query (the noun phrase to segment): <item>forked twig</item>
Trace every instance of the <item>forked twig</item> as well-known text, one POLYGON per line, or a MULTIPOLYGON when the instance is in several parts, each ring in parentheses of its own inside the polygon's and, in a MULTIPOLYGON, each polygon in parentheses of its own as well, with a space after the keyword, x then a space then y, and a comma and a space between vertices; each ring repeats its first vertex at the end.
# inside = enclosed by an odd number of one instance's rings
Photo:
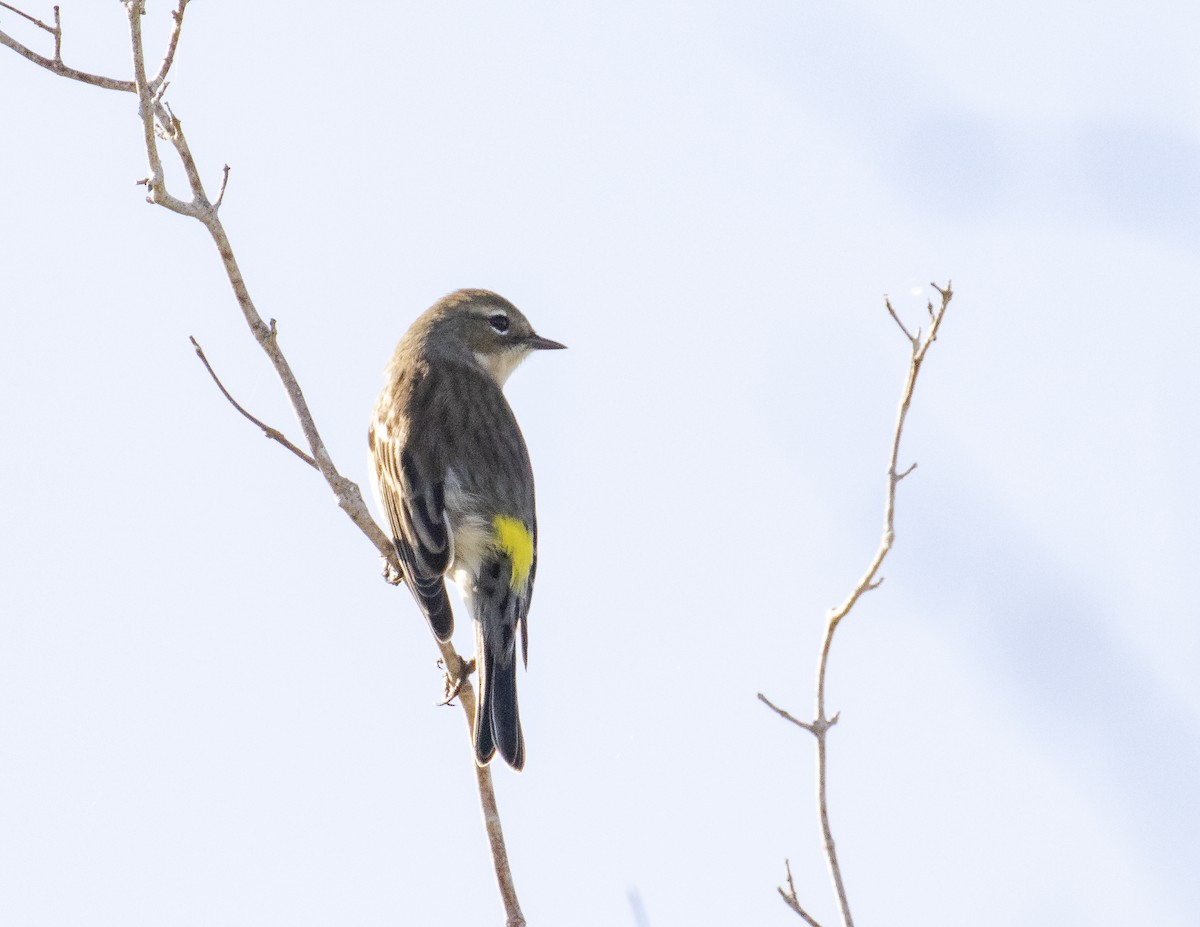
POLYGON ((56 26, 52 27, 33 16, 7 3, 0 0, 0 6, 18 15, 42 29, 56 36, 61 32, 58 16, 59 6, 54 7, 56 18, 56 26))
POLYGON ((811 927, 822 927, 799 903, 790 866, 790 860, 785 859, 785 865, 788 888, 778 887, 777 889, 784 902, 811 927))
POLYGON ((132 81, 116 79, 81 71, 67 66, 62 62, 61 51, 62 30, 58 6, 54 7, 55 15, 55 26, 51 26, 5 2, 0 2, 0 5, 48 32, 54 37, 54 57, 50 58, 38 54, 5 32, 0 30, 0 43, 35 64, 61 76, 94 86, 127 92, 133 92, 135 88, 132 81))

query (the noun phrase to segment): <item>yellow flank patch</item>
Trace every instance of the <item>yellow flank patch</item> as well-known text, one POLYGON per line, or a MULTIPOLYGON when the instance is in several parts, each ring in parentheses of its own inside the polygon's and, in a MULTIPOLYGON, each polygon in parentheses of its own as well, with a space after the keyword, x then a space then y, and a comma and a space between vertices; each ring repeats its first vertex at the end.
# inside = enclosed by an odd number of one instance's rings
POLYGON ((511 569, 510 586, 514 591, 523 588, 528 580, 532 565, 534 552, 533 539, 531 532, 520 520, 506 516, 497 516, 493 519, 494 539, 495 546, 509 556, 512 565, 511 569))

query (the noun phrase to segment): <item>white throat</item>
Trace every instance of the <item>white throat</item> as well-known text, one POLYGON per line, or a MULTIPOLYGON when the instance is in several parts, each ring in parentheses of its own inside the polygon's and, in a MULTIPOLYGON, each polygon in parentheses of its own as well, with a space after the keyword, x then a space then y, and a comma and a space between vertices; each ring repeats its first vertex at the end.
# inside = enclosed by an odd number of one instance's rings
POLYGON ((529 352, 527 348, 518 347, 492 354, 474 353, 474 357, 483 369, 489 374, 499 387, 503 388, 507 380, 513 372, 525 358, 529 352))

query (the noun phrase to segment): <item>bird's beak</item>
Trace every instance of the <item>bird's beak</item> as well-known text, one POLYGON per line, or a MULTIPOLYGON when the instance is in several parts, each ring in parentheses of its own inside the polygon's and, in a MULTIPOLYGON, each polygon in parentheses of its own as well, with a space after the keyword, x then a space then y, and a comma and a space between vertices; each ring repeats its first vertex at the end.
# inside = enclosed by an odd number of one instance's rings
POLYGON ((535 333, 526 340, 526 344, 532 349, 544 350, 557 349, 565 349, 566 345, 540 336, 535 333))

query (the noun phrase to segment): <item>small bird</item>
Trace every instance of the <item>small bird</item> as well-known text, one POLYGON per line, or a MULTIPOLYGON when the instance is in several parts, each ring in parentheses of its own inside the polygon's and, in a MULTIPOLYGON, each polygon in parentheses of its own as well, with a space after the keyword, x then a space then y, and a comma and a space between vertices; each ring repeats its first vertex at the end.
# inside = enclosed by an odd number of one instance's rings
POLYGON ((389 362, 368 435, 376 493, 388 521, 407 584, 437 639, 449 641, 453 630, 453 616, 444 580, 453 577, 474 620, 480 692, 472 731, 477 764, 486 765, 497 751, 513 769, 522 770, 525 756, 516 689, 516 634, 520 631, 523 662, 528 660, 527 619, 537 565, 534 481, 526 444, 501 387, 522 360, 535 350, 561 349, 566 346, 538 335, 518 308, 497 294, 482 289, 462 289, 445 297, 420 316, 401 339, 389 362))

